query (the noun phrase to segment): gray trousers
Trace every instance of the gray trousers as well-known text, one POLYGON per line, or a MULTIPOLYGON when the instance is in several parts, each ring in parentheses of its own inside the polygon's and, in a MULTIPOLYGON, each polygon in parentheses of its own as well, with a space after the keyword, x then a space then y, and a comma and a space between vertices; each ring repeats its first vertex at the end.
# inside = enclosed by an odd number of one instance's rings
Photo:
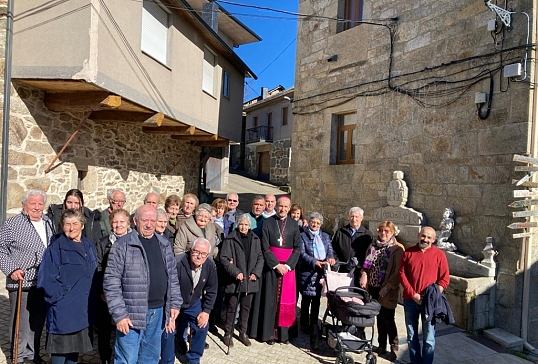
MULTIPOLYGON (((18 351, 17 363, 22 363, 24 359, 33 360, 39 358, 40 342, 46 315, 46 307, 42 292, 33 286, 30 290, 22 292, 19 330, 18 351)), ((11 358, 15 358, 13 354, 15 333, 15 318, 17 307, 17 291, 9 291, 10 313, 9 333, 11 348, 11 358)))

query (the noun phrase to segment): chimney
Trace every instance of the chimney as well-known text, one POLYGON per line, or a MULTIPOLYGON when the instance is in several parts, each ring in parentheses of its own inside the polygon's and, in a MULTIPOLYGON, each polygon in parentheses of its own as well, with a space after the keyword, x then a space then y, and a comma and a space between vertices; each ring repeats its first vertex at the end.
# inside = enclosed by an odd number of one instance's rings
POLYGON ((268 88, 266 87, 262 87, 261 90, 261 96, 262 100, 267 98, 268 96, 268 88))
POLYGON ((218 21, 217 17, 218 13, 218 5, 213 0, 209 0, 208 2, 203 4, 202 13, 202 17, 203 19, 214 31, 216 34, 218 31, 218 21))

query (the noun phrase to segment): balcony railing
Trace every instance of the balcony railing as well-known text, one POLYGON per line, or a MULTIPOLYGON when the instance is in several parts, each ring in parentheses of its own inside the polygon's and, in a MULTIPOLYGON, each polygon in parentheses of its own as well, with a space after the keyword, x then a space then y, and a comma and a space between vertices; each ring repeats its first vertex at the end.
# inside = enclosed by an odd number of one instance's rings
POLYGON ((272 142, 273 140, 273 127, 265 126, 258 126, 253 128, 247 129, 247 139, 246 143, 268 142, 272 142))

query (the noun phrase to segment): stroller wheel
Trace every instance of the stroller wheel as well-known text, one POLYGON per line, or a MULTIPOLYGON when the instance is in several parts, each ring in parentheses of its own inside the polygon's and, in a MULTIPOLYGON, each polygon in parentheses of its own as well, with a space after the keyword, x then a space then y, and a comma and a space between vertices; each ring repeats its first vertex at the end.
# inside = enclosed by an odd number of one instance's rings
POLYGON ((335 364, 354 364, 354 359, 349 355, 344 353, 340 353, 337 357, 335 361, 335 364))
POLYGON ((365 364, 376 364, 377 362, 377 356, 376 356, 372 354, 368 354, 366 358, 365 364))

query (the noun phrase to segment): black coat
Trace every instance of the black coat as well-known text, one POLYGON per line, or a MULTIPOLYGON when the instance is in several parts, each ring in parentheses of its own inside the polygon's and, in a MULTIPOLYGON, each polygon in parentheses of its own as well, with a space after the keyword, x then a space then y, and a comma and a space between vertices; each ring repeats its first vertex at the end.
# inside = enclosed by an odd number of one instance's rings
POLYGON ((225 293, 231 294, 236 292, 241 293, 247 292, 249 293, 258 292, 263 269, 264 261, 261 249, 261 242, 257 235, 250 230, 247 234, 250 247, 250 255, 246 257, 239 231, 237 229, 232 231, 224 241, 220 253, 220 261, 224 270, 227 275, 225 282, 225 293), (238 292, 237 287, 239 282, 236 278, 239 273, 243 273, 244 278, 238 292), (248 280, 251 274, 256 275, 257 279, 253 281, 248 280))
POLYGON ((216 299, 218 286, 217 283, 217 277, 215 265, 212 259, 208 258, 202 265, 202 270, 199 281, 196 287, 193 287, 193 283, 192 270, 190 262, 190 252, 176 255, 177 268, 181 292, 181 296, 183 299, 182 309, 191 307, 197 300, 201 298, 202 311, 210 314, 216 299))
MULTIPOLYGON (((363 226, 360 226, 356 233, 351 237, 351 229, 349 224, 338 230, 332 240, 332 246, 335 257, 338 261, 344 263, 348 262, 351 258, 355 257, 358 259, 359 265, 355 272, 359 271, 365 259, 367 249, 374 240, 373 233, 363 226)), ((346 268, 343 264, 340 268, 340 272, 347 272, 346 268)))
MULTIPOLYGON (((96 245, 103 236, 102 233, 100 224, 101 212, 97 210, 91 211, 87 207, 83 207, 83 212, 86 219, 82 235, 89 239, 92 243, 96 245)), ((60 225, 60 219, 63 209, 64 209, 63 204, 51 204, 47 211, 47 215, 53 224, 53 232, 56 236, 64 232, 60 225)))

